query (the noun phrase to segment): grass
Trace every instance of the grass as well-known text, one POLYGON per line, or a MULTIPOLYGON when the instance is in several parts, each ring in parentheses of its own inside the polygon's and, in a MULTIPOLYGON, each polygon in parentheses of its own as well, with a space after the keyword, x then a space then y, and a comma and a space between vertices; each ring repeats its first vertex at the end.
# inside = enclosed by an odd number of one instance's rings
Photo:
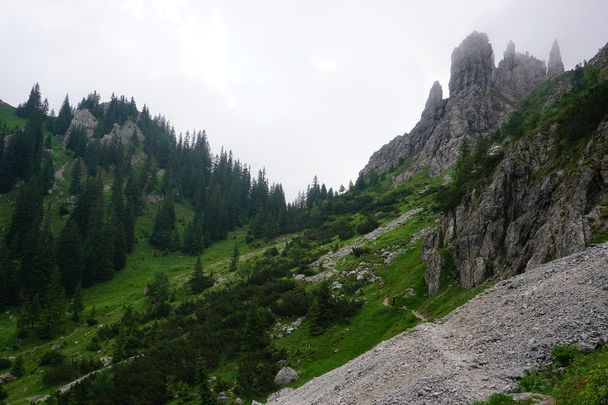
MULTIPOLYGON (((601 345, 591 352, 583 352, 574 346, 557 346, 552 350, 553 362, 546 367, 538 370, 526 373, 519 382, 516 392, 530 392, 548 395, 554 399, 555 403, 567 405, 585 404, 592 405, 608 404, 608 348, 601 345)), ((526 402, 515 402, 509 396, 502 394, 494 394, 486 401, 476 402, 475 405, 525 404, 526 402)))

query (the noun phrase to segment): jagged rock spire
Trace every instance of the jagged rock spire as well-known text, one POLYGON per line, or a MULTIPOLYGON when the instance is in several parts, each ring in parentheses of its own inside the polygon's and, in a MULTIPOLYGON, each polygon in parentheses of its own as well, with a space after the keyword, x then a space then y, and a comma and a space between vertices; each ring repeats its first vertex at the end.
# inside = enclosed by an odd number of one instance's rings
POLYGON ((475 31, 465 38, 459 46, 455 48, 452 54, 451 76, 449 85, 450 97, 462 91, 475 87, 484 89, 490 86, 492 81, 492 74, 495 67, 494 62, 493 49, 486 34, 475 31))
POLYGON ((547 76, 551 76, 565 72, 564 71, 564 66, 562 60, 559 45, 556 39, 553 44, 551 49, 550 54, 548 65, 547 76))
POLYGON ((430 89, 428 98, 425 105, 425 110, 434 110, 443 99, 443 93, 442 88, 439 81, 435 81, 430 89))
POLYGON ((506 59, 513 58, 515 55, 516 51, 514 42, 511 40, 510 40, 504 53, 504 54, 503 58, 506 59))

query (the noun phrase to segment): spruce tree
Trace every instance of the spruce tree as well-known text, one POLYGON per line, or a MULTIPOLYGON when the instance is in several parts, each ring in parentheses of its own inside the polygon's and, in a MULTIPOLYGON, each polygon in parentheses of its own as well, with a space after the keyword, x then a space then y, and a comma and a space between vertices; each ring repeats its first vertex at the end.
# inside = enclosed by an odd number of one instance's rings
POLYGON ((60 234, 57 245, 56 258, 57 264, 60 270, 62 281, 67 295, 70 296, 74 294, 76 289, 80 285, 84 268, 84 256, 82 240, 78 227, 74 220, 70 219, 63 228, 60 234))
POLYGON ((48 194, 52 188, 54 184, 55 176, 55 170, 52 157, 50 154, 46 154, 43 161, 41 177, 42 188, 43 194, 48 194))
POLYGON ((125 244, 126 252, 130 254, 133 250, 136 239, 135 234, 135 222, 136 220, 134 207, 132 203, 127 202, 125 206, 125 214, 123 226, 124 232, 125 244))
POLYGON ((176 219, 175 210, 172 197, 168 195, 163 202, 157 213, 152 234, 150 238, 150 243, 154 246, 161 249, 167 249, 172 250, 178 246, 174 246, 176 238, 176 227, 175 223, 176 219))
POLYGON ((68 96, 67 94, 59 111, 59 113, 55 121, 54 130, 54 134, 61 135, 65 134, 68 129, 73 118, 73 114, 72 109, 70 105, 68 96))
POLYGON ((235 242, 234 246, 231 259, 230 267, 230 271, 232 272, 236 272, 238 267, 239 255, 240 255, 237 242, 236 244, 235 242))
POLYGON ((41 320, 38 331, 41 336, 47 338, 54 336, 61 331, 65 315, 66 305, 63 286, 61 284, 60 275, 56 265, 50 269, 49 280, 44 297, 42 301, 43 305, 41 320))
POLYGON ((70 310, 72 313, 72 319, 75 321, 79 321, 80 315, 84 308, 84 303, 82 295, 82 288, 80 284, 78 284, 73 294, 70 305, 70 310))
POLYGON ((216 403, 213 399, 211 391, 209 385, 208 377, 204 363, 201 359, 197 363, 197 369, 196 378, 199 389, 200 405, 213 405, 216 403))
POLYGON ((80 157, 75 162, 72 169, 71 176, 71 180, 69 190, 70 195, 75 196, 79 195, 82 187, 81 183, 82 171, 80 157))
POLYGON ((209 278, 205 276, 202 268, 201 259, 198 255, 194 269, 193 273, 190 279, 191 291, 195 294, 199 293, 212 286, 214 282, 209 278))
POLYGON ((42 197, 40 184, 37 175, 30 179, 26 185, 22 187, 17 198, 9 229, 5 235, 5 243, 18 258, 26 251, 35 238, 31 235, 37 235, 39 226, 42 219, 42 197))

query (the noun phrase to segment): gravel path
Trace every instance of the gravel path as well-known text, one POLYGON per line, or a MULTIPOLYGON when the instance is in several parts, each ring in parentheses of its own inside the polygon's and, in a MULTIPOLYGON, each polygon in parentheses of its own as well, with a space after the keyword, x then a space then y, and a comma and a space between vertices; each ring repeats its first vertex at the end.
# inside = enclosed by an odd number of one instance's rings
POLYGON ((584 347, 593 347, 600 339, 608 340, 608 244, 604 244, 547 264, 495 285, 437 323, 425 323, 380 344, 373 349, 341 367, 312 380, 298 389, 281 391, 270 398, 269 404, 462 404, 486 398, 496 391, 507 392, 516 387, 516 379, 527 369, 534 368, 548 361, 550 349, 557 344, 576 343, 584 347))

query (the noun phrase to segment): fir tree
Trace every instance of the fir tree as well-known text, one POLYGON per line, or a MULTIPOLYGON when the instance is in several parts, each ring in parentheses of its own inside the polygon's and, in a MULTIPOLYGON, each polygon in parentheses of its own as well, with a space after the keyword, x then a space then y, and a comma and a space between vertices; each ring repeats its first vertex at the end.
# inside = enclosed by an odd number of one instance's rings
POLYGON ((60 331, 64 320, 66 306, 63 285, 62 287, 59 272, 56 266, 55 266, 50 269, 49 280, 43 300, 43 306, 41 320, 38 330, 40 336, 47 338, 54 336, 60 331))
POLYGON ((55 121, 54 129, 54 133, 58 135, 62 135, 66 133, 71 123, 73 118, 73 114, 72 109, 70 105, 68 96, 67 94, 59 111, 59 113, 55 121))
POLYGON ((231 259, 230 267, 230 271, 235 272, 236 272, 238 267, 239 255, 240 255, 237 243, 235 243, 234 246, 231 259))
POLYGON ((70 219, 63 228, 60 234, 57 245, 56 258, 57 264, 60 270, 62 282, 67 295, 70 296, 74 294, 76 289, 80 285, 84 268, 84 256, 81 236, 77 225, 74 220, 70 219))
POLYGON ((84 303, 82 295, 82 287, 78 283, 72 297, 70 306, 70 310, 72 314, 72 319, 75 321, 79 321, 80 315, 84 308, 84 303))
POLYGON ((80 157, 75 162, 72 169, 71 176, 71 180, 69 190, 70 195, 76 196, 80 194, 81 188, 81 181, 82 171, 80 157))
POLYGON ((46 154, 43 161, 41 177, 42 188, 43 194, 48 194, 52 188, 54 183, 55 177, 55 170, 52 157, 50 154, 46 154))
POLYGON ((133 249, 136 240, 135 233, 135 223, 136 219, 133 204, 127 203, 125 207, 125 214, 123 226, 124 230, 125 246, 127 253, 132 253, 133 249))
POLYGON ((201 359, 197 363, 197 368, 196 379, 199 389, 200 405, 213 405, 216 403, 213 399, 209 385, 208 377, 204 363, 201 359))
POLYGON ((214 282, 209 278, 205 276, 202 268, 201 259, 198 255, 197 259, 192 276, 191 275, 190 281, 191 289, 192 293, 197 294, 212 286, 214 282))
POLYGON ((176 236, 177 232, 175 222, 176 218, 175 214, 175 210, 172 197, 168 195, 163 202, 157 213, 152 234, 150 238, 150 243, 157 248, 164 249, 173 250, 178 246, 175 246, 176 236))

